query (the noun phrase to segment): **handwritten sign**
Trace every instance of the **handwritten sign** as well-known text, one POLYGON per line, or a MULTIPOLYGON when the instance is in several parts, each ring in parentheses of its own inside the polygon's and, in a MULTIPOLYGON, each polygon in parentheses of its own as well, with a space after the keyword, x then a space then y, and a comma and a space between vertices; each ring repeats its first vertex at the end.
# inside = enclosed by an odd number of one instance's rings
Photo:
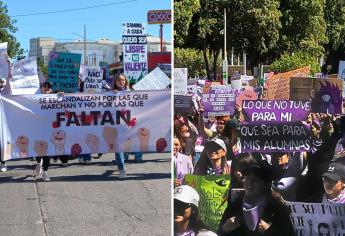
POLYGON ((167 75, 158 67, 156 67, 156 68, 147 75, 146 75, 144 79, 141 80, 133 86, 133 89, 136 90, 162 90, 167 88, 171 83, 171 81, 167 75))
POLYGON ((84 68, 85 77, 84 84, 84 92, 89 93, 95 93, 102 92, 102 86, 103 74, 103 70, 99 67, 88 67, 84 68))
POLYGON ((198 193, 200 197, 199 203, 198 205, 199 213, 203 222, 211 229, 209 230, 217 231, 219 223, 221 219, 227 205, 227 200, 228 192, 230 188, 231 177, 228 175, 214 176, 216 175, 207 176, 185 175, 185 184, 189 185, 195 189, 198 193))
POLYGON ((262 152, 266 153, 275 152, 298 152, 311 151, 314 146, 314 142, 317 142, 317 140, 312 140, 310 130, 306 128, 306 126, 300 122, 293 123, 291 122, 286 124, 254 124, 244 123, 240 125, 240 135, 241 147, 243 152, 262 152))
POLYGON ((174 84, 174 94, 177 95, 186 95, 187 93, 187 86, 188 72, 188 68, 175 68, 174 71, 174 78, 173 76, 174 84))
POLYGON ((290 208, 291 212, 291 219, 293 226, 295 230, 295 235, 297 236, 332 235, 345 235, 345 204, 314 203, 292 202, 287 202, 287 204, 290 208))
POLYGON ((236 100, 237 90, 232 89, 230 86, 221 85, 217 86, 211 86, 208 88, 206 90, 204 86, 204 92, 202 96, 201 102, 204 107, 205 111, 203 114, 206 116, 220 116, 231 115, 234 113, 236 104, 236 100))
POLYGON ((244 117, 246 122, 257 123, 257 124, 268 123, 284 123, 288 122, 301 121, 305 120, 309 114, 311 109, 311 105, 310 101, 298 101, 276 100, 244 100, 242 105, 242 109, 244 117))
POLYGON ((53 52, 49 55, 48 74, 48 81, 52 83, 52 89, 55 91, 74 92, 78 92, 78 78, 80 66, 81 58, 81 54, 69 53, 57 52, 53 52))
POLYGON ((123 23, 123 51, 124 69, 124 73, 130 82, 135 83, 143 78, 147 75, 148 71, 147 56, 146 28, 145 23, 130 23, 126 22, 128 23, 123 23))
POLYGON ((37 70, 37 66, 36 57, 29 57, 31 58, 24 59, 13 63, 12 72, 12 79, 11 77, 10 82, 12 93, 13 95, 22 94, 34 94, 39 88, 39 83, 40 83, 37 70))

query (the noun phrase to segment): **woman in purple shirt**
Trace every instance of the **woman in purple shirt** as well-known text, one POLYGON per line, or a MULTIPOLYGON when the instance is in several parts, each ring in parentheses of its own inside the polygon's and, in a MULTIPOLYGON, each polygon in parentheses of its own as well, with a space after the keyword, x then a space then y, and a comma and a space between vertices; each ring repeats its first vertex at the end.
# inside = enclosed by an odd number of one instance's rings
POLYGON ((174 182, 174 186, 177 187, 184 184, 184 176, 187 174, 192 174, 194 170, 193 165, 191 159, 187 156, 181 153, 181 145, 180 140, 176 137, 174 137, 173 142, 173 158, 175 171, 174 182))

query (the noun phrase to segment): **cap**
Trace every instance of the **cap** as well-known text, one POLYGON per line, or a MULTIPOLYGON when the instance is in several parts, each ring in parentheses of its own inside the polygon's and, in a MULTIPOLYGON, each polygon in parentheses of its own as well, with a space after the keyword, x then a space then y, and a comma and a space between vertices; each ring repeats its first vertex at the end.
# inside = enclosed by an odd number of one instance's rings
POLYGON ((258 178, 265 182, 266 183, 270 183, 273 179, 273 169, 272 165, 267 162, 266 160, 262 160, 255 164, 250 165, 246 167, 242 170, 242 174, 245 176, 247 176, 251 174, 253 174, 258 178))
POLYGON ((341 163, 335 162, 333 162, 329 164, 328 169, 322 176, 330 179, 334 181, 337 181, 341 179, 345 180, 345 165, 341 163))
POLYGON ((208 143, 215 143, 219 146, 226 151, 227 151, 226 146, 223 140, 218 138, 214 138, 210 140, 209 139, 208 143))
POLYGON ((45 84, 50 86, 51 88, 52 86, 51 82, 47 81, 46 81, 42 83, 41 82, 41 86, 45 85, 45 84))
POLYGON ((199 195, 195 189, 190 186, 186 185, 182 185, 180 186, 175 188, 174 191, 174 199, 181 201, 181 202, 193 204, 197 207, 198 207, 198 203, 200 198, 199 195))

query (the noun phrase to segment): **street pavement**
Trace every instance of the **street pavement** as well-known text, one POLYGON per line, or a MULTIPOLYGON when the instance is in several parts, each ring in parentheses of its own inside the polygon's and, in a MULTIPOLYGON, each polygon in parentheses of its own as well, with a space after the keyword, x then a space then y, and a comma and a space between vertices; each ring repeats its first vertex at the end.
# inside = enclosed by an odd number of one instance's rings
MULTIPOLYGON (((63 236, 86 235, 90 236, 103 235, 171 235, 171 173, 170 154, 147 153, 143 155, 144 163, 135 163, 131 161, 125 164, 127 179, 119 181, 117 167, 113 162, 115 154, 105 154, 99 159, 93 159, 89 165, 79 164, 77 160, 71 160, 68 167, 62 167, 59 160, 56 164, 52 161, 48 173, 52 182, 43 182, 39 179, 34 179, 32 173, 36 162, 29 160, 18 160, 6 162, 10 170, 0 174, 0 236, 7 236, 63 236)), ((130 160, 134 160, 134 156, 130 155, 130 160)))

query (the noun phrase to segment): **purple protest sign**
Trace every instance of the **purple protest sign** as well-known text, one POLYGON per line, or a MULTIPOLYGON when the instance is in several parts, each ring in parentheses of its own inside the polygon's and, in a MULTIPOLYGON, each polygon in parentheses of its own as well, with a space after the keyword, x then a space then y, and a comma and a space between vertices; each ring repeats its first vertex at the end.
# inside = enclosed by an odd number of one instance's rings
POLYGON ((203 93, 202 96, 201 103, 204 107, 205 111, 203 116, 220 116, 231 115, 233 114, 235 110, 236 102, 237 90, 232 89, 230 86, 218 85, 220 86, 212 86, 208 89, 208 93, 203 93))
POLYGON ((260 152, 264 153, 281 152, 302 152, 306 151, 308 152, 312 151, 315 146, 315 142, 319 140, 312 139, 310 131, 307 127, 300 122, 296 123, 280 124, 241 124, 240 128, 241 138, 240 136, 241 148, 241 152, 260 152))
POLYGON ((272 100, 243 100, 242 107, 242 111, 246 122, 249 122, 255 124, 261 124, 263 123, 268 124, 270 123, 293 122, 306 120, 310 112, 311 108, 311 101, 304 101, 272 100))

